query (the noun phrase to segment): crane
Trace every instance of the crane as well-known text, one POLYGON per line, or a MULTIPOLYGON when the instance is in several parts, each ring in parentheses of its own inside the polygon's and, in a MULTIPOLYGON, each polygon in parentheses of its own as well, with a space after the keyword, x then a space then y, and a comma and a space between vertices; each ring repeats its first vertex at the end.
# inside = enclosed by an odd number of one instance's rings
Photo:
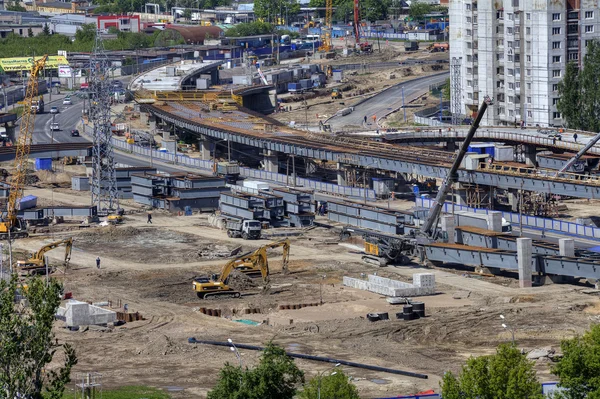
POLYGON ((64 240, 57 241, 46 245, 41 248, 26 261, 18 261, 17 264, 19 270, 30 274, 39 272, 45 269, 45 254, 50 251, 60 246, 65 246, 65 257, 64 259, 65 265, 68 265, 71 256, 73 241, 72 237, 64 240))
POLYGON ((369 53, 373 51, 371 44, 367 42, 361 42, 360 35, 360 17, 359 0, 354 0, 354 26, 355 44, 355 48, 360 50, 360 51, 365 53, 369 53))
POLYGON ((269 272, 267 250, 272 248, 283 247, 283 260, 282 269, 283 273, 287 273, 289 259, 290 239, 286 239, 262 246, 253 252, 249 252, 227 262, 223 267, 219 275, 213 275, 209 277, 202 277, 196 278, 193 282, 193 288, 199 298, 204 299, 219 296, 224 296, 238 298, 242 295, 227 284, 232 272, 237 271, 249 276, 259 272, 264 283, 268 284, 270 270, 269 272))
POLYGON ((0 223, 0 238, 8 238, 9 235, 14 232, 13 238, 23 237, 27 236, 26 226, 19 222, 17 215, 17 207, 18 203, 22 197, 26 178, 27 168, 27 162, 29 155, 32 136, 34 130, 35 116, 38 108, 32 102, 38 98, 38 78, 45 65, 48 56, 44 55, 39 59, 34 61, 31 70, 29 81, 27 85, 23 111, 19 135, 18 135, 14 165, 15 170, 11 180, 11 187, 7 204, 7 209, 6 216, 0 223))
POLYGON ((325 26, 324 33, 322 36, 322 42, 320 48, 319 46, 319 51, 330 52, 333 48, 331 35, 332 31, 332 24, 333 4, 333 0, 326 0, 326 7, 325 26))

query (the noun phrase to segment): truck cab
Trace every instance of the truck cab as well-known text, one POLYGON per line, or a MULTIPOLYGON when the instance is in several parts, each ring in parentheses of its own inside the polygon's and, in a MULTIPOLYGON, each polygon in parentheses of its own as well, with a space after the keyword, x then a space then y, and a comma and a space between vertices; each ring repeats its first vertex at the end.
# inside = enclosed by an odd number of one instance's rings
POLYGON ((226 225, 227 231, 228 236, 232 238, 238 238, 240 237, 244 239, 259 239, 261 234, 262 227, 260 221, 250 220, 228 220, 226 225))

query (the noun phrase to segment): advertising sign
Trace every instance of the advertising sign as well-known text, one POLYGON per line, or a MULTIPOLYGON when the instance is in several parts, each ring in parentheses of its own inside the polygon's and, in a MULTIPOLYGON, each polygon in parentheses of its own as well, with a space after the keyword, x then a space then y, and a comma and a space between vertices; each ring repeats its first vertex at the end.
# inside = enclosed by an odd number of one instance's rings
POLYGON ((72 76, 72 70, 70 66, 68 65, 59 65, 58 70, 58 74, 59 78, 67 78, 72 76))
MULTIPOLYGON (((15 57, 11 58, 0 58, 0 66, 5 72, 24 71, 30 70, 33 64, 33 57, 15 57)), ((50 69, 57 69, 61 65, 68 65, 67 57, 60 55, 62 56, 49 56, 45 64, 45 68, 50 69)))

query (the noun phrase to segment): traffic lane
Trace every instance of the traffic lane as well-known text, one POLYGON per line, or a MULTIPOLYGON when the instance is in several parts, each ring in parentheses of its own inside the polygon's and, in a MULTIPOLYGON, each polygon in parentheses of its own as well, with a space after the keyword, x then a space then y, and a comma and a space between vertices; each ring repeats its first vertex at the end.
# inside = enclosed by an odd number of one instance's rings
POLYGON ((81 142, 88 141, 83 137, 71 137, 71 131, 76 128, 81 119, 83 103, 80 102, 70 105, 59 106, 59 114, 51 114, 48 112, 36 116, 35 127, 33 137, 34 143, 38 144, 56 142, 54 143, 73 142, 81 142), (60 130, 54 131, 51 130, 51 124, 54 122, 58 123, 60 130))
POLYGON ((405 102, 407 102, 423 92, 428 90, 430 85, 444 82, 448 77, 450 73, 446 72, 441 74, 433 75, 429 78, 424 78, 400 83, 354 107, 354 111, 350 115, 333 117, 329 122, 335 125, 362 125, 364 116, 367 116, 368 120, 374 115, 382 116, 386 111, 390 111, 402 105, 402 91, 404 87, 404 94, 405 102))

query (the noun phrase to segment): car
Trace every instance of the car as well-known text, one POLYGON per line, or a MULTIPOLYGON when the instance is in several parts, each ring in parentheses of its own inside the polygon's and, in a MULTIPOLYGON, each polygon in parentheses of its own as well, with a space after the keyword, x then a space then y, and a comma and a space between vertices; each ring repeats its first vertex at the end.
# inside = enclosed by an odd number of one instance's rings
POLYGON ((55 122, 53 122, 52 124, 51 122, 50 129, 52 131, 59 131, 61 130, 60 127, 59 123, 55 122))
POLYGON ((70 97, 65 97, 63 100, 63 105, 70 105, 72 104, 71 99, 70 97))
POLYGON ((71 136, 74 137, 79 137, 80 135, 79 131, 77 129, 73 129, 71 132, 71 136))
POLYGON ((54 106, 53 106, 50 111, 51 114, 58 114, 59 112, 59 111, 58 107, 54 106))

